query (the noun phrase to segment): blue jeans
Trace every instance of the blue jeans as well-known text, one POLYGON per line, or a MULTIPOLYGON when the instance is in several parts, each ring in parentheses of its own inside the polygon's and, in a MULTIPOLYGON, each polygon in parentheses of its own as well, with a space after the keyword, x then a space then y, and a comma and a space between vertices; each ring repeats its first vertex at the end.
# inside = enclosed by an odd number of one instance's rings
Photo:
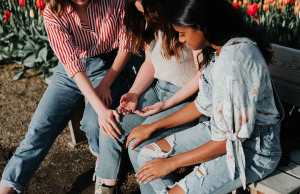
MULTIPOLYGON (((56 68, 51 82, 43 95, 33 116, 26 134, 25 137, 20 144, 6 166, 2 175, 1 184, 11 187, 19 193, 23 191, 25 186, 33 175, 48 152, 57 137, 65 127, 70 119, 73 110, 80 101, 84 100, 83 96, 75 83, 66 73, 63 66, 60 63, 56 68)), ((100 57, 95 57, 84 59, 86 66, 86 74, 94 86, 98 85, 105 75, 107 70, 111 65, 117 52, 112 52, 100 57)), ((119 80, 117 80, 114 87, 112 88, 113 98, 118 102, 117 96, 120 96, 120 91, 126 91, 125 81, 121 79, 121 75, 119 80)), ((98 123, 96 113, 91 111, 85 111, 84 120, 87 125, 93 123, 98 123)), ((93 147, 98 150, 98 138, 99 134, 94 134, 89 131, 85 131, 88 137, 89 143, 93 144, 96 143, 93 147)), ((91 109, 89 105, 85 107, 91 109)))
MULTIPOLYGON (((180 109, 185 106, 187 102, 183 102, 183 103, 154 115, 150 116, 146 118, 139 116, 135 114, 130 114, 123 117, 120 123, 120 127, 122 131, 122 136, 117 140, 112 139, 101 131, 100 138, 100 149, 99 164, 96 169, 96 176, 102 179, 117 180, 120 168, 122 153, 124 150, 124 143, 127 136, 133 128, 141 124, 151 123, 176 111, 180 109)), ((139 102, 139 108, 141 108, 154 103, 165 100, 169 98, 175 94, 180 88, 172 84, 161 80, 159 80, 151 87, 140 97, 139 102)), ((154 134, 154 139, 159 139, 163 137, 167 136, 177 131, 181 130, 185 127, 186 128, 191 126, 191 124, 173 129, 168 130, 164 131, 166 132, 154 134)), ((134 164, 132 165, 136 168, 134 164)))
MULTIPOLYGON (((247 182, 250 183, 260 180, 274 171, 280 159, 281 153, 279 137, 280 124, 266 127, 256 127, 250 139, 246 140, 243 144, 246 160, 246 170, 247 182)), ((242 186, 238 173, 236 175, 234 181, 230 177, 226 162, 226 155, 224 155, 212 160, 205 162, 198 166, 196 166, 192 172, 175 184, 182 188, 186 194, 206 194, 210 193, 219 194, 228 193, 242 186)), ((171 151, 164 153, 163 157, 167 157, 191 150, 200 146, 208 142, 211 138, 211 132, 209 122, 202 122, 191 128, 179 132, 165 138, 171 146, 171 151)), ((157 153, 162 152, 159 150, 155 150, 151 149, 147 146, 142 147, 137 156, 137 160, 138 166, 142 166, 147 162, 157 158, 157 153)), ((172 179, 166 177, 163 179, 157 179, 150 182, 150 184, 155 192, 153 193, 162 194, 167 194, 167 188, 173 187, 174 183, 172 179), (164 179, 168 178, 169 182, 164 179)))

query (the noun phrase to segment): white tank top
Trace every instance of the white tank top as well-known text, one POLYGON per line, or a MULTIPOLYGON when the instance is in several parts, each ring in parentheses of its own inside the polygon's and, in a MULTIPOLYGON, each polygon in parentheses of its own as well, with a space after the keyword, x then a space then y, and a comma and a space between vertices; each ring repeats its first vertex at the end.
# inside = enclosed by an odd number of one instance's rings
POLYGON ((157 40, 152 42, 150 46, 150 49, 148 53, 146 53, 150 58, 155 70, 154 77, 158 79, 170 82, 177 86, 182 87, 196 75, 197 71, 196 64, 195 66, 192 50, 185 46, 182 50, 182 52, 179 58, 177 58, 174 56, 168 59, 163 56, 162 51, 162 34, 158 32, 158 36, 157 40))

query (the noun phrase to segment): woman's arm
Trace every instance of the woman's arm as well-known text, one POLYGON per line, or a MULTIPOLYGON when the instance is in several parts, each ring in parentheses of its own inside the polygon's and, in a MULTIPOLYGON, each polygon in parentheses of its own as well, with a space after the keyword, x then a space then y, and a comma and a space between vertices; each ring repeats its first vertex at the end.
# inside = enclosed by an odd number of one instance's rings
POLYGON ((201 74, 200 70, 199 72, 197 72, 197 73, 192 80, 191 80, 181 89, 173 96, 167 100, 165 102, 164 110, 174 106, 188 98, 194 94, 199 90, 199 79, 201 74))
POLYGON ((115 59, 111 67, 106 74, 103 79, 97 87, 96 90, 98 95, 103 101, 108 106, 110 106, 112 101, 111 92, 111 87, 113 83, 124 68, 124 67, 128 61, 128 60, 130 56, 129 52, 119 49, 115 59))
POLYGON ((194 103, 193 101, 192 103, 190 103, 181 109, 176 112, 172 114, 153 123, 152 124, 153 128, 153 132, 163 129, 166 129, 175 127, 188 123, 197 119, 203 114, 199 112, 194 103))
POLYGON ((147 55, 146 58, 140 69, 134 82, 128 93, 124 94, 121 98, 120 102, 120 106, 118 107, 118 111, 121 113, 126 114, 130 112, 134 112, 136 109, 140 95, 144 93, 147 88, 151 85, 154 79, 154 67, 149 57, 147 55))
POLYGON ((101 113, 99 112, 104 112, 107 108, 104 104, 99 98, 89 79, 88 80, 87 76, 85 72, 79 72, 75 74, 73 78, 75 82, 84 96, 94 109, 97 114, 101 113))
POLYGON ((119 118, 119 117, 116 111, 107 108, 105 105, 98 96, 90 81, 87 77, 85 72, 77 72, 73 77, 74 80, 82 93, 98 115, 98 119, 99 125, 105 132, 113 138, 117 138, 121 134, 119 129, 116 123, 116 119, 118 122, 119 118))
POLYGON ((129 91, 130 93, 134 93, 138 96, 139 96, 144 93, 145 90, 151 85, 154 80, 154 74, 155 72, 154 67, 149 56, 146 56, 146 58, 140 69, 134 82, 132 86, 129 91))
MULTIPOLYGON (((137 110, 135 113, 141 116, 145 117, 158 113, 162 111, 170 108, 176 105, 195 94, 199 89, 199 79, 201 74, 200 69, 195 76, 182 88, 178 91, 170 98, 165 101, 161 101, 151 105, 145 107, 141 110, 137 110)), ((195 65, 199 63, 198 57, 201 52, 202 51, 193 51, 194 64, 190 65, 195 65)), ((198 66, 197 69, 199 69, 198 66)))
MULTIPOLYGON (((163 110, 167 109, 174 106, 188 98, 194 94, 199 90, 199 80, 202 73, 199 69, 198 71, 194 77, 181 89, 174 95, 172 97, 165 101, 165 105, 163 110)), ((201 54, 201 50, 196 50, 198 51, 193 51, 194 64, 190 64, 193 65, 198 64, 198 55, 201 54)))
POLYGON ((194 102, 192 102, 178 111, 170 115, 150 124, 141 125, 133 129, 129 135, 128 135, 126 144, 127 148, 131 143, 132 150, 133 149, 141 143, 151 137, 152 134, 157 131, 165 129, 171 128, 182 125, 189 122, 193 121, 198 118, 203 114, 198 111, 198 110, 195 105, 194 102))
MULTIPOLYGON (((169 158, 161 159, 156 159, 148 162, 138 171, 137 176, 137 181, 142 183, 146 183, 153 180, 167 175, 179 168, 182 167, 194 165, 208 161, 214 159, 219 156, 226 154, 226 141, 209 141, 209 142, 199 147, 187 152, 179 154, 169 158)), ((205 172, 198 171, 204 175, 205 172)))
POLYGON ((226 153, 226 140, 222 141, 210 141, 207 143, 199 147, 187 152, 183 153, 181 153, 170 158, 169 162, 172 162, 169 164, 173 165, 173 167, 177 169, 177 168, 189 166, 199 164, 216 158, 226 153))

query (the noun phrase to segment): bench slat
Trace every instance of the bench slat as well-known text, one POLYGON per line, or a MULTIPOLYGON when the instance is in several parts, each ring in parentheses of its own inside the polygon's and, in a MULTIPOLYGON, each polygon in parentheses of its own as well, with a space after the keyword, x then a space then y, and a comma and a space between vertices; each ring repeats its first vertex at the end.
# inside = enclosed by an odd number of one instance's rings
MULTIPOLYGON (((279 166, 278 169, 284 172, 297 178, 300 179, 300 165, 296 164, 298 163, 291 162, 286 166, 279 166)), ((300 185, 299 186, 300 188, 300 185)))
POLYGON ((261 192, 265 194, 290 194, 295 193, 295 194, 300 191, 300 179, 298 179, 289 175, 278 170, 276 170, 272 175, 272 176, 266 178, 258 183, 251 184, 250 187, 253 191, 254 190, 261 192))
POLYGON ((289 156, 290 160, 300 165, 300 150, 295 150, 291 152, 289 156))
POLYGON ((274 52, 273 61, 272 65, 269 66, 271 75, 276 86, 281 100, 285 102, 293 105, 300 106, 300 50, 293 49, 274 44, 272 44, 272 48, 274 52))
POLYGON ((80 144, 86 142, 86 137, 84 132, 80 130, 80 122, 82 118, 83 113, 85 104, 84 105, 84 101, 80 101, 82 102, 78 103, 77 107, 74 108, 71 119, 68 124, 68 127, 70 131, 71 141, 70 143, 69 141, 69 145, 74 148, 75 147, 80 144))

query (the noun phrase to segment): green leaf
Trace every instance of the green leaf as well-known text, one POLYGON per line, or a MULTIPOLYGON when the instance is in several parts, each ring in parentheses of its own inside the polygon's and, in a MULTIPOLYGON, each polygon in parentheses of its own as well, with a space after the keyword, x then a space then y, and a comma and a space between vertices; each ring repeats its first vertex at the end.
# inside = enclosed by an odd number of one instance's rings
POLYGON ((29 54, 27 57, 24 58, 23 63, 24 66, 29 68, 33 68, 35 65, 36 58, 36 54, 34 53, 29 54))
POLYGON ((38 57, 44 60, 45 61, 47 61, 47 53, 48 55, 47 47, 42 47, 39 52, 38 57))
POLYGON ((13 37, 15 35, 12 31, 11 33, 6 34, 4 37, 0 38, 0 41, 4 41, 9 39, 13 37))

